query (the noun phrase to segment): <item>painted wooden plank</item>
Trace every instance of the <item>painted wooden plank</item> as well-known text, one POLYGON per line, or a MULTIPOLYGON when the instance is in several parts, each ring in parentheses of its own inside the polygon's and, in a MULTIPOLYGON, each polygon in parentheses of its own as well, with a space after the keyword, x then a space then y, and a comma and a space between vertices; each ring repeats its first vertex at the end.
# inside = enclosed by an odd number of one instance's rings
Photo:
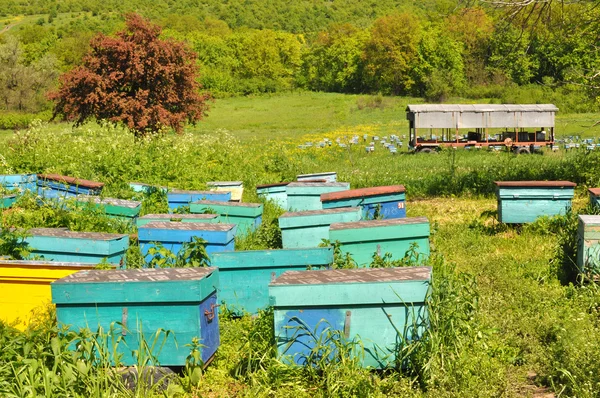
POLYGON ((269 294, 274 310, 275 338, 279 356, 285 362, 303 365, 306 357, 316 345, 328 341, 322 334, 336 331, 349 341, 359 341, 364 348, 364 356, 361 360, 362 366, 381 369, 395 364, 396 345, 400 339, 409 340, 420 338, 428 326, 428 317, 426 301, 431 279, 431 267, 408 267, 404 268, 302 271, 287 271, 269 285, 269 294))
POLYGON ((345 182, 318 183, 306 182, 292 182, 286 186, 288 210, 295 211, 318 210, 322 210, 322 205, 320 199, 320 195, 326 193, 342 191, 350 189, 350 184, 345 182))
POLYGON ((44 259, 48 260, 97 264, 105 259, 112 264, 124 264, 125 259, 124 257, 129 245, 129 236, 124 234, 97 233, 95 232, 76 232, 58 228, 37 228, 28 230, 29 236, 25 238, 25 242, 29 245, 32 256, 43 256, 44 259))
POLYGON ((161 366, 183 366, 189 353, 189 345, 194 337, 200 338, 202 359, 207 362, 215 353, 219 345, 217 298, 216 292, 219 285, 219 276, 216 267, 206 268, 153 269, 109 271, 84 271, 56 281, 51 285, 53 302, 57 305, 57 321, 68 326, 72 330, 88 327, 94 330, 101 326, 106 333, 113 324, 113 333, 127 343, 118 345, 118 352, 123 354, 122 361, 125 366, 135 365, 135 359, 131 352, 139 348, 141 335, 151 345, 158 330, 169 330, 172 334, 164 343, 161 349, 153 352, 161 366))
POLYGON ((229 201, 231 198, 231 192, 200 191, 196 190, 172 190, 167 194, 170 211, 173 211, 179 207, 184 206, 189 206, 191 202, 202 200, 229 201))
POLYGON ((323 180, 326 182, 337 182, 337 173, 335 172, 320 172, 322 173, 303 174, 297 175, 297 181, 302 182, 304 181, 323 180))
POLYGON ((595 274, 600 272, 600 215, 578 215, 578 225, 577 254, 576 261, 580 272, 591 273, 595 274))
POLYGON ((216 223, 219 222, 219 216, 216 214, 147 214, 147 215, 140 217, 136 219, 136 225, 139 227, 155 221, 186 222, 216 223))
POLYGON ((386 219, 393 218, 402 218, 406 216, 406 210, 405 189, 403 185, 396 185, 392 186, 383 186, 368 188, 363 188, 322 194, 320 197, 323 209, 341 207, 360 206, 363 210, 363 218, 367 219, 380 218, 386 219))
POLYGON ((180 251, 184 243, 192 241, 194 237, 203 238, 206 242, 206 252, 210 254, 221 251, 230 251, 234 250, 234 238, 237 228, 235 224, 208 223, 157 222, 152 222, 138 228, 138 238, 142 255, 146 257, 151 247, 156 247, 155 242, 161 243, 164 247, 176 254, 180 251))
POLYGON ((288 209, 286 187, 290 182, 283 182, 281 183, 269 184, 261 185, 257 185, 256 190, 258 197, 273 201, 277 205, 283 209, 288 209))
POLYGON ((4 189, 11 190, 15 190, 21 193, 28 191, 35 193, 37 192, 37 174, 7 174, 5 175, 0 175, 0 184, 4 189))
POLYGON ((256 230, 260 225, 262 221, 263 208, 263 204, 254 203, 229 202, 202 200, 190 203, 190 209, 191 213, 200 213, 213 212, 219 215, 219 222, 228 223, 237 225, 237 234, 243 234, 256 230))
POLYGON ((360 207, 351 207, 347 208, 343 208, 303 211, 299 212, 286 212, 278 219, 282 234, 282 244, 284 248, 296 248, 317 247, 323 240, 329 238, 329 226, 334 223, 352 222, 360 220, 362 215, 362 211, 360 207))
POLYGON ((4 195, 0 197, 0 208, 4 209, 5 208, 9 208, 15 203, 16 199, 16 195, 4 195))
MULTIPOLYGON (((230 192, 231 194, 230 201, 241 202, 243 194, 243 181, 213 181, 211 182, 207 182, 207 186, 208 186, 210 190, 221 192, 230 192)), ((221 200, 219 199, 208 199, 211 200, 221 200)))
POLYGON ((268 286, 272 279, 289 270, 305 270, 309 267, 328 267, 333 261, 333 250, 330 246, 321 248, 288 249, 270 250, 242 251, 214 253, 211 257, 211 265, 219 268, 220 280, 219 299, 226 304, 228 310, 240 315, 246 312, 254 314, 260 309, 266 308, 269 304, 268 286))
POLYGON ((430 253, 429 237, 430 233, 429 223, 426 217, 416 217, 412 218, 361 221, 349 223, 339 223, 331 224, 329 231, 329 238, 331 242, 340 241, 342 252, 348 252, 360 267, 364 267, 370 264, 375 253, 382 256, 390 252, 392 260, 402 259, 411 248, 412 243, 418 244, 416 251, 421 258, 427 258, 430 253))
POLYGON ((51 300, 51 292, 50 283, 56 280, 81 270, 93 269, 94 265, 82 263, 74 263, 0 259, 0 320, 21 330, 26 328, 35 314, 40 312, 44 313, 51 300))
POLYGON ((101 198, 97 196, 83 195, 78 195, 75 200, 80 204, 92 203, 97 208, 104 211, 106 215, 128 218, 134 218, 138 216, 142 205, 140 201, 127 200, 112 198, 101 198))

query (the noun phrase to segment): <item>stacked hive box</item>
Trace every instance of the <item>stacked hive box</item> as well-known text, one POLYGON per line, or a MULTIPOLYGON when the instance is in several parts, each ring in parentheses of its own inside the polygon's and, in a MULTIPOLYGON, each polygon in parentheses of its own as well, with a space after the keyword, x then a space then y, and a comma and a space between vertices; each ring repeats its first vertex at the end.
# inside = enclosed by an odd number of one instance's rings
POLYGON ((401 185, 384 186, 369 188, 365 188, 322 194, 320 197, 323 209, 356 206, 361 206, 363 210, 363 218, 367 219, 380 218, 386 219, 395 218, 402 218, 406 216, 405 201, 405 188, 401 185))
POLYGON ((136 220, 136 225, 140 227, 152 222, 158 221, 159 222, 175 222, 194 223, 198 222, 203 223, 215 223, 219 222, 219 216, 216 214, 148 214, 141 217, 136 220))
POLYGON ((57 321, 75 331, 85 327, 94 330, 101 327, 105 333, 112 333, 115 340, 120 339, 117 350, 122 355, 120 365, 133 366, 138 363, 132 351, 145 349, 141 341, 143 337, 150 349, 155 348, 150 354, 156 357, 161 366, 185 366, 193 338, 199 338, 202 361, 208 364, 220 344, 217 306, 218 270, 214 268, 178 268, 174 269, 147 269, 104 271, 83 271, 52 282, 52 300, 56 305, 57 321), (159 330, 169 331, 169 335, 155 336, 159 330))
POLYGON ((565 214, 571 207, 571 202, 574 195, 574 189, 577 184, 567 181, 503 181, 501 182, 496 182, 496 194, 498 202, 498 217, 500 222, 507 223, 529 223, 535 221, 538 217, 565 214))
POLYGON ((309 267, 328 267, 333 261, 333 251, 331 247, 318 248, 243 251, 214 253, 211 258, 211 265, 219 268, 220 282, 219 299, 227 305, 227 309, 237 314, 241 314, 246 312, 254 314, 269 305, 268 294, 268 283, 287 270, 305 270, 309 267))
POLYGON ((342 252, 348 252, 360 267, 368 267, 375 254, 383 257, 386 253, 390 253, 392 261, 404 258, 406 254, 410 254, 411 249, 416 243, 415 253, 421 260, 429 257, 429 239, 430 231, 428 219, 424 217, 411 218, 380 220, 376 220, 331 224, 329 234, 329 238, 331 242, 340 241, 342 252))
POLYGON ((238 235, 244 234, 250 231, 256 230, 260 225, 262 221, 263 205, 255 203, 227 202, 203 200, 190 203, 190 211, 193 213, 199 213, 212 212, 219 215, 219 222, 228 223, 237 225, 238 235))
POLYGON ((231 192, 196 191, 188 190, 172 190, 167 194, 169 209, 171 211, 175 211, 178 207, 189 206, 191 202, 202 200, 227 201, 231 199, 231 192))
POLYGON ((312 182, 294 182, 286 185, 286 190, 288 210, 295 211, 322 210, 322 205, 320 199, 321 194, 348 190, 350 187, 350 183, 340 182, 330 182, 332 183, 322 182, 318 183, 312 182))
POLYGON ((399 342, 409 342, 420 337, 428 326, 428 316, 425 304, 431 277, 431 267, 410 267, 402 268, 301 271, 287 271, 269 285, 269 294, 274 310, 275 338, 279 356, 286 362, 302 365, 307 364, 307 359, 319 349, 318 345, 329 344, 338 339, 342 342, 356 342, 362 346, 353 353, 365 352, 361 362, 364 367, 381 368, 394 365, 399 342))

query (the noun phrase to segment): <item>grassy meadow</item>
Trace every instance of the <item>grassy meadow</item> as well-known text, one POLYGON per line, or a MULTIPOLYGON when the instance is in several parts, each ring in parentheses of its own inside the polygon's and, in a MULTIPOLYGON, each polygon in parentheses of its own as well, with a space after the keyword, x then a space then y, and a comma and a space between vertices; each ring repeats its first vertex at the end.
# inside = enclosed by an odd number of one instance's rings
MULTIPOLYGON (((163 195, 136 196, 127 186, 131 180, 187 189, 202 189, 211 180, 244 180, 244 202, 258 201, 254 189, 257 184, 292 180, 296 174, 336 170, 340 181, 349 181, 353 187, 399 184, 407 186, 407 216, 428 216, 432 231, 433 292, 429 300, 432 327, 424 340, 398 348, 405 365, 379 372, 360 369, 356 361, 343 355, 303 368, 288 367, 275 359, 272 341, 272 313, 267 310, 258 317, 230 318, 225 312, 221 316, 221 345, 213 362, 203 371, 193 360, 167 385, 149 386, 142 381, 130 389, 106 362, 105 349, 82 344, 77 352, 66 350, 71 342, 85 340, 85 333, 60 333, 52 312, 38 316, 28 331, 20 332, 0 323, 0 396, 18 397, 92 396, 96 397, 147 396, 232 397, 332 397, 402 396, 413 397, 595 397, 600 389, 600 362, 598 358, 600 292, 595 283, 576 279, 573 262, 577 213, 589 214, 586 187, 600 186, 600 153, 577 150, 531 155, 443 150, 438 154, 390 154, 381 147, 369 155, 363 146, 298 149, 299 144, 324 138, 347 140, 353 135, 406 135, 405 106, 419 99, 358 96, 301 92, 283 95, 220 99, 215 102, 206 120, 182 134, 139 140, 120 128, 95 123, 73 128, 65 124, 36 123, 27 130, 1 133, 0 174, 31 172, 52 172, 106 182, 105 196, 143 199, 143 214, 167 210, 163 195), (493 180, 564 179, 578 182, 573 213, 515 228, 497 223, 493 180)), ((26 255, 15 244, 19 238, 9 227, 67 227, 73 230, 135 233, 135 228, 88 209, 64 210, 24 196, 13 209, 2 212, 1 254, 26 255)), ((243 240, 235 241, 238 249, 276 248, 282 245, 276 221, 282 210, 267 202, 262 227, 243 240)), ((600 116, 589 114, 558 115, 557 135, 599 136, 599 126, 591 127, 600 116)), ((141 266, 143 262, 135 245, 128 253, 128 266, 141 266)), ((152 362, 140 360, 138 372, 152 362)))

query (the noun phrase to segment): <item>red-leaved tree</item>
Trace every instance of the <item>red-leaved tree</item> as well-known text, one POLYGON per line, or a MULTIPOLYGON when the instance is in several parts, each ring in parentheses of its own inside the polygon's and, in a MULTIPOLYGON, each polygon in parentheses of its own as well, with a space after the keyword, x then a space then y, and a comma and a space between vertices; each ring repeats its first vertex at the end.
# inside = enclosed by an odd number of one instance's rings
POLYGON ((84 57, 82 65, 60 76, 59 90, 49 94, 49 98, 55 101, 54 116, 60 116, 78 125, 91 118, 101 119, 124 124, 138 136, 148 135, 169 127, 180 132, 186 122, 193 123, 202 119, 208 109, 209 94, 200 94, 201 85, 197 82, 198 73, 195 54, 182 43, 174 40, 160 38, 161 29, 135 13, 126 16, 126 29, 117 33, 114 38, 100 34, 91 40, 91 51, 84 57))

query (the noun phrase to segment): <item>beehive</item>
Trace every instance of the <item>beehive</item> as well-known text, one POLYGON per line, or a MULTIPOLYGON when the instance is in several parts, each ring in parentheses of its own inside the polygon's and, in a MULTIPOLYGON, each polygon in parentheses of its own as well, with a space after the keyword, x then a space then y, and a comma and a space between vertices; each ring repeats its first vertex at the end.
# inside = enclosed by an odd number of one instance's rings
POLYGON ((360 220, 362 211, 360 207, 343 208, 293 212, 286 212, 278 219, 282 235, 282 246, 285 248, 297 248, 316 247, 322 243, 323 239, 329 239, 329 226, 334 223, 354 222, 360 220))
POLYGON ((12 207, 11 206, 15 203, 16 199, 16 195, 4 195, 0 197, 0 209, 12 207))
POLYGON ((46 306, 51 303, 51 294, 50 283, 56 280, 81 270, 92 269, 95 265, 80 263, 0 259, 0 320, 21 330, 25 329, 30 322, 31 318, 46 312, 46 306))
POLYGON ((295 211, 320 210, 323 208, 320 200, 320 194, 349 190, 351 184, 344 182, 334 182, 330 183, 324 182, 319 183, 311 182, 292 182, 286 186, 286 190, 288 210, 295 211))
POLYGON ((94 331, 101 327, 105 333, 113 333, 114 339, 122 339, 116 349, 121 355, 121 365, 132 366, 138 364, 132 352, 140 349, 142 336, 147 344, 156 350, 150 353, 157 358, 160 366, 185 366, 193 338, 199 338, 202 361, 209 362, 220 344, 217 306, 218 270, 214 268, 174 268, 170 269, 138 269, 107 271, 83 271, 52 282, 52 300, 56 305, 57 321, 75 331, 85 327, 94 331), (163 343, 164 331, 154 345, 156 333, 161 330, 170 332, 163 343))
POLYGON ((337 173, 335 172, 320 172, 322 173, 305 174, 297 175, 297 181, 301 182, 310 181, 321 180, 325 182, 337 182, 337 173))
MULTIPOLYGON (((207 185, 211 191, 226 192, 230 192, 231 195, 230 200, 236 202, 241 202, 243 195, 243 181, 215 181, 211 182, 208 182, 207 185)), ((222 200, 220 199, 213 199, 207 198, 207 200, 222 200)))
POLYGON ((209 254, 220 251, 230 251, 234 250, 234 238, 236 231, 236 226, 232 224, 208 223, 160 222, 154 221, 138 228, 138 237, 141 251, 143 256, 146 257, 150 248, 155 246, 155 242, 159 243, 172 252, 176 254, 180 251, 184 243, 188 243, 193 241, 195 237, 206 240, 206 252, 209 254))
POLYGON ((600 188, 589 188, 588 191, 590 200, 590 204, 595 207, 600 207, 600 188))
POLYGON ((141 201, 126 200, 113 198, 101 198, 97 196, 80 195, 76 197, 76 201, 81 204, 91 203, 95 207, 101 210, 107 215, 115 217, 120 217, 128 219, 134 219, 139 215, 141 208, 141 201))
POLYGON ((496 183, 496 194, 498 202, 498 218, 500 222, 507 223, 529 223, 535 221, 538 217, 545 216, 553 216, 563 214, 570 208, 576 184, 568 181, 500 181, 496 183))
POLYGON ((129 185, 132 190, 136 192, 140 192, 149 193, 156 191, 160 191, 166 194, 168 190, 167 187, 137 182, 130 182, 129 185))
POLYGON ((274 313, 275 340, 279 356, 286 362, 305 366, 307 357, 321 345, 326 344, 337 337, 343 343, 354 342, 362 345, 364 349, 357 349, 355 354, 365 353, 361 361, 362 367, 383 368, 394 365, 399 342, 421 338, 429 323, 426 303, 431 277, 431 267, 402 267, 396 268, 300 271, 287 271, 269 285, 269 294, 274 313))
POLYGON ((86 180, 68 176, 64 176, 56 174, 38 174, 37 178, 38 194, 45 198, 64 198, 73 197, 79 195, 99 195, 102 191, 104 184, 100 182, 86 180))
POLYGON ((37 194, 37 174, 10 174, 8 175, 0 175, 0 186, 7 190, 13 190, 17 191, 21 193, 28 191, 32 192, 37 194))
POLYGON ((600 215, 578 215, 578 223, 577 258, 577 265, 580 272, 591 273, 596 274, 600 272, 600 215))
POLYGON ((395 218, 404 218, 406 215, 405 189, 403 185, 396 185, 392 186, 383 186, 368 188, 355 189, 344 191, 322 194, 320 197, 323 209, 332 208, 358 206, 362 207, 363 211, 363 218, 367 219, 380 218, 386 219, 395 218))
POLYGON ((191 202, 202 200, 229 201, 232 193, 228 192, 200 191, 186 190, 173 190, 167 193, 169 210, 173 211, 182 206, 189 206, 191 202))
POLYGON ((269 305, 268 292, 268 285, 276 277, 288 270, 305 270, 309 267, 328 267, 333 261, 333 251, 331 247, 317 248, 268 250, 241 251, 214 253, 211 257, 211 266, 219 267, 220 279, 219 300, 225 303, 228 310, 240 315, 246 312, 254 314, 260 309, 264 309, 269 305))
POLYGON ((262 221, 263 208, 263 204, 253 203, 229 202, 203 200, 190 203, 190 209, 191 213, 202 213, 209 212, 216 213, 219 217, 219 222, 228 223, 237 225, 237 234, 244 234, 249 231, 254 231, 259 227, 262 221))
POLYGON ((219 216, 216 214, 147 214, 147 215, 137 218, 136 221, 137 226, 140 227, 145 225, 151 222, 160 221, 165 222, 182 222, 186 223, 190 222, 193 223, 197 222, 204 223, 217 223, 219 220, 219 216))
POLYGON ((41 256, 46 260, 70 262, 80 262, 84 263, 97 264, 101 262, 105 259, 110 263, 123 265, 125 260, 125 254, 129 245, 129 236, 124 234, 120 234, 89 232, 76 232, 58 228, 35 228, 28 231, 31 236, 26 237, 25 241, 28 245, 32 255, 41 256))
POLYGON ((271 184, 261 185, 257 185, 256 190, 257 190, 257 194, 260 198, 264 198, 266 200, 270 200, 283 209, 288 209, 287 200, 286 188, 289 182, 284 182, 282 183, 271 184))
POLYGON ((386 253, 390 253, 392 261, 402 259, 411 249, 412 245, 416 244, 416 254, 422 259, 428 258, 430 251, 429 239, 430 231, 429 223, 426 217, 416 217, 412 218, 362 221, 350 223, 335 223, 330 226, 329 237, 331 242, 340 241, 342 252, 348 252, 360 267, 369 266, 375 253, 383 257, 386 253))

